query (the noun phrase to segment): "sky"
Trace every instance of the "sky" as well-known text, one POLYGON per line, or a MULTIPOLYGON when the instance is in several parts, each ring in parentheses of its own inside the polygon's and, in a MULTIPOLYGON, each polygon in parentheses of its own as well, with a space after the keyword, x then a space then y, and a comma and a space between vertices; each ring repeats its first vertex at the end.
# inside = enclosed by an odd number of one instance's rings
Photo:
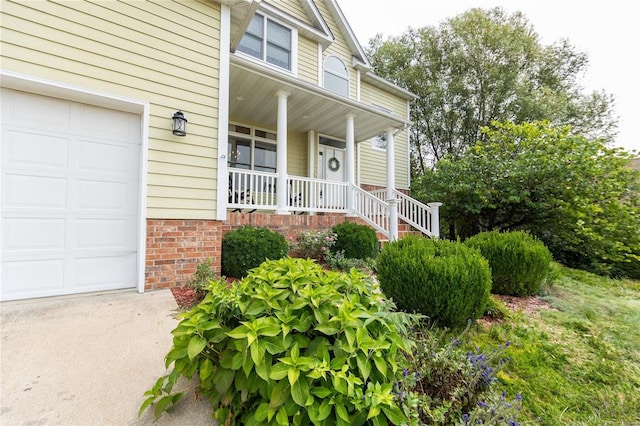
POLYGON ((548 45, 566 37, 577 49, 588 54, 589 65, 580 82, 587 92, 603 89, 615 97, 615 111, 619 118, 618 134, 615 144, 629 150, 640 150, 640 2, 636 0, 443 0, 436 1, 416 0, 339 0, 339 5, 361 45, 366 48, 369 39, 378 33, 396 37, 410 27, 436 26, 448 18, 456 16, 473 7, 489 8, 500 6, 508 12, 520 11, 524 13, 540 37, 541 44, 548 45))

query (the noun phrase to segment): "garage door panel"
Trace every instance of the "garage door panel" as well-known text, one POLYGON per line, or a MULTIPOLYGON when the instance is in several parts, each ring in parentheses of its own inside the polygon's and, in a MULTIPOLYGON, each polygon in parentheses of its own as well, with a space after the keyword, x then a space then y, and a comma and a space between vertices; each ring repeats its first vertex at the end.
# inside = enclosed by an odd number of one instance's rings
POLYGON ((132 207, 127 205, 127 194, 130 186, 125 182, 112 182, 88 180, 82 180, 78 182, 78 197, 77 201, 78 209, 83 210, 107 210, 125 212, 132 207))
POLYGON ((133 164, 129 158, 129 150, 128 146, 120 144, 112 144, 81 140, 79 143, 79 152, 78 167, 80 171, 97 172, 104 172, 116 174, 125 177, 133 164))
POLYGON ((29 218, 5 217, 2 222, 2 227, 3 241, 2 248, 5 255, 13 251, 36 250, 64 250, 66 237, 66 219, 29 218))
POLYGON ((140 138, 139 123, 139 119, 129 113, 123 112, 81 104, 75 104, 71 116, 71 127, 77 134, 84 135, 96 135, 103 139, 136 143, 137 144, 140 138), (132 118, 134 126, 130 126, 132 118))
POLYGON ((123 288, 122 283, 126 283, 130 287, 135 285, 131 278, 135 277, 136 265, 136 254, 132 253, 119 256, 107 257, 85 258, 78 258, 74 260, 74 287, 79 288, 89 289, 97 287, 101 289, 114 288, 123 288))
POLYGON ((78 219, 76 226, 77 232, 75 249, 104 249, 127 250, 135 249, 135 238, 132 238, 131 231, 129 228, 129 221, 123 218, 119 220, 99 219, 78 219))
POLYGON ((50 131, 68 131, 70 127, 71 115, 71 103, 63 100, 31 94, 23 92, 11 91, 3 91, 3 97, 7 98, 8 103, 7 107, 3 107, 3 116, 9 117, 12 124, 21 125, 25 125, 30 127, 45 128, 50 131))
POLYGON ((57 259, 31 259, 27 261, 13 261, 3 262, 2 267, 3 280, 2 281, 2 289, 3 299, 11 299, 31 297, 34 295, 40 295, 58 293, 64 288, 64 284, 65 258, 59 258, 57 259))
POLYGON ((67 179, 43 176, 14 174, 6 173, 3 177, 3 205, 5 209, 18 208, 51 208, 58 209, 67 207, 67 189, 68 183, 67 179))
POLYGON ((64 137, 20 131, 8 131, 5 143, 5 160, 8 164, 41 167, 48 167, 56 169, 63 169, 68 167, 68 155, 69 139, 64 137))

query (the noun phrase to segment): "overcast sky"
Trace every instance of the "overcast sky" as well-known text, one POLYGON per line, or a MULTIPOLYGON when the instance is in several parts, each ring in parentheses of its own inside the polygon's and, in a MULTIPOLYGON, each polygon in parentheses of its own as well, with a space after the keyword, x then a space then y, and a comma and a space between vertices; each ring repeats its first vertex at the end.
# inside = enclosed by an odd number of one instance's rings
POLYGON ((640 9, 638 0, 491 0, 337 0, 361 45, 366 48, 369 39, 379 32, 385 35, 399 36, 409 27, 435 26, 447 18, 455 16, 473 7, 489 8, 499 6, 510 12, 520 10, 525 14, 541 38, 542 44, 551 44, 561 38, 568 38, 573 45, 588 54, 589 66, 580 83, 589 91, 602 89, 614 95, 616 100, 616 112, 619 116, 619 130, 616 145, 631 149, 640 150, 640 9))

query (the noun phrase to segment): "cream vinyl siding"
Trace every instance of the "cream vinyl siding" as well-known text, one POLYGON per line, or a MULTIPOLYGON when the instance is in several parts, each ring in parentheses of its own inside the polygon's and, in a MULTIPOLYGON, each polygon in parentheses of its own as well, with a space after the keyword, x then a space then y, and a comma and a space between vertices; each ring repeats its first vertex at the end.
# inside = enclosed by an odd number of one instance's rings
POLYGON ((361 102, 366 105, 378 105, 391 111, 395 115, 407 119, 407 99, 401 98, 363 81, 361 85, 361 102))
MULTIPOLYGON (((360 184, 366 184, 377 185, 386 187, 386 152, 371 147, 371 140, 360 142, 360 157, 359 161, 360 167, 360 184)), ((409 185, 408 152, 407 130, 394 136, 395 156, 395 187, 398 189, 408 189, 409 185)))
POLYGON ((300 79, 315 85, 318 85, 318 64, 317 43, 299 35, 298 46, 298 76, 300 79))
POLYGON ((307 137, 306 133, 288 133, 288 143, 287 164, 288 174, 296 176, 307 176, 308 158, 308 152, 307 137))
POLYGON ((341 59, 347 68, 349 73, 349 97, 352 99, 356 99, 357 90, 356 89, 356 70, 351 66, 352 62, 352 52, 340 30, 328 9, 324 1, 316 1, 315 3, 330 29, 335 39, 331 45, 323 51, 323 63, 319 65, 322 67, 325 59, 329 56, 334 55, 341 59))
POLYGON ((269 3, 284 12, 309 25, 312 25, 306 13, 302 7, 299 0, 270 0, 269 3))
POLYGON ((1 56, 3 69, 114 95, 146 101, 150 103, 147 217, 154 218, 214 219, 216 208, 217 108, 218 98, 220 6, 210 1, 107 1, 101 2, 73 1, 55 2, 2 0, 1 56), (186 137, 177 137, 171 134, 170 115, 179 108, 184 112, 188 122, 186 137))

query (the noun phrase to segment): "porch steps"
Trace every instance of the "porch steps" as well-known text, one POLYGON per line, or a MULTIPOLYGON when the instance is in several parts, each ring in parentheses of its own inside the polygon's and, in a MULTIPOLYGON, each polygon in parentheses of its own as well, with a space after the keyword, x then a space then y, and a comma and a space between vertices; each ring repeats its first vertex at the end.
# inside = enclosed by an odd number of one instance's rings
MULTIPOLYGON (((404 222, 400 222, 398 225, 398 239, 401 239, 408 235, 422 236, 423 234, 419 231, 415 230, 408 224, 404 222)), ((382 248, 385 244, 389 242, 388 238, 381 233, 376 231, 376 234, 380 243, 380 248, 382 248)))

